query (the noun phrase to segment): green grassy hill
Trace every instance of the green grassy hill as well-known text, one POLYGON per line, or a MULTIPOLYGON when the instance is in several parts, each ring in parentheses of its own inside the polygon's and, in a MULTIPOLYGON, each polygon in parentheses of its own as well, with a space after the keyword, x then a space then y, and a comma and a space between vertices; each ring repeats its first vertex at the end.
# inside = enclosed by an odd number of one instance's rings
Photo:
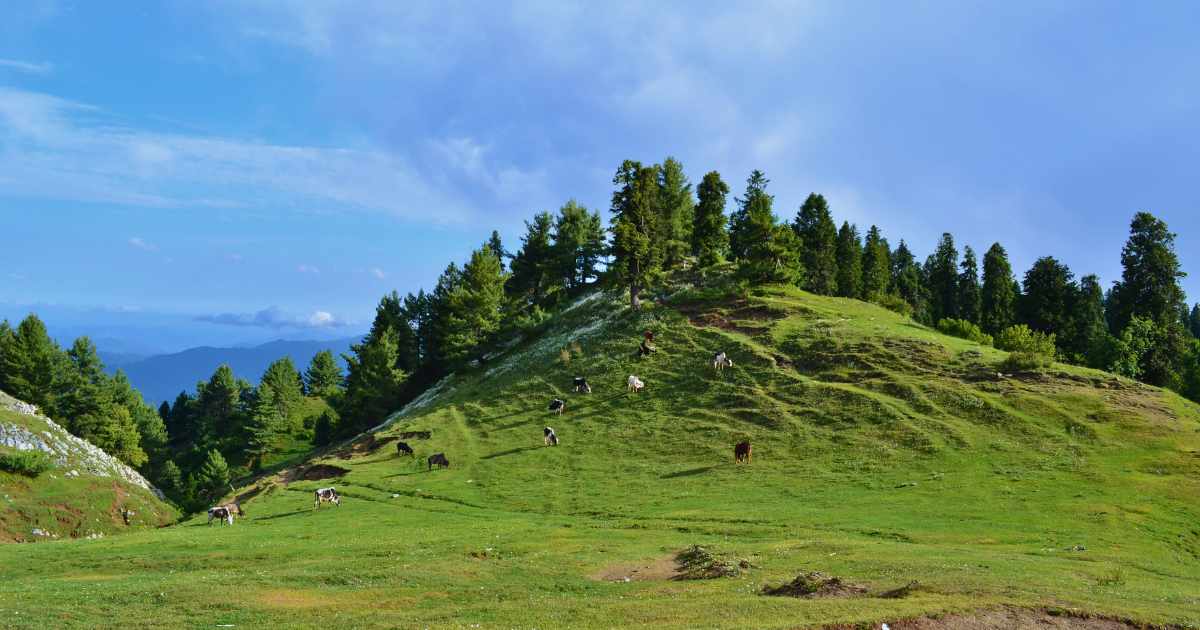
POLYGON ((30 408, 0 391, 0 458, 27 456, 32 452, 43 454, 52 467, 39 474, 28 474, 0 466, 0 542, 31 542, 57 539, 96 537, 171 524, 180 516, 175 508, 160 498, 145 479, 96 447, 72 435, 45 417, 29 413, 30 408))
POLYGON ((873 305, 768 287, 745 296, 693 290, 635 315, 611 295, 591 295, 553 319, 543 333, 492 358, 478 370, 449 377, 374 434, 326 452, 305 465, 259 479, 240 493, 249 517, 231 528, 207 527, 201 518, 167 530, 103 540, 0 549, 0 619, 19 627, 87 627, 112 612, 134 627, 226 624, 283 627, 724 627, 785 628, 885 622, 943 615, 921 627, 954 627, 953 619, 994 619, 1012 607, 1042 611, 1025 615, 1099 616, 1148 623, 1200 627, 1200 408, 1170 393, 1099 372, 1058 365, 1038 374, 997 374, 1004 353, 943 335, 873 305), (844 580, 812 597, 768 597, 760 592, 815 570, 844 580), (680 580, 675 555, 694 544, 716 554, 718 564, 692 573, 736 575, 700 580, 680 580), (343 506, 313 510, 312 490, 333 484, 344 494, 343 506), (430 440, 408 438, 417 459, 396 457, 394 440, 412 431, 430 431, 430 440), (640 360, 634 355, 642 330, 656 332, 658 353, 640 360), (744 438, 755 444, 750 465, 733 464, 733 445, 744 438), (718 376, 707 363, 715 351, 725 350, 736 365, 718 376), (423 456, 445 451, 452 467, 427 472, 423 456), (541 445, 543 426, 553 426, 563 442, 556 449, 541 445), (645 392, 627 395, 624 381, 632 373, 646 381, 645 392), (567 400, 566 414, 555 418, 545 409, 552 396, 567 400), (593 394, 570 392, 576 374, 588 377, 593 394))

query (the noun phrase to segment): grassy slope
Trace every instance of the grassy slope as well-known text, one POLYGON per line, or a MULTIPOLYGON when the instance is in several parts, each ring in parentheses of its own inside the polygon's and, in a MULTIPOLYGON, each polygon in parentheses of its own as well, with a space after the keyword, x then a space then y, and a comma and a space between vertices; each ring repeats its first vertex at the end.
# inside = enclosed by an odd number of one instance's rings
MULTIPOLYGON (((151 528, 173 523, 179 516, 176 510, 144 489, 114 478, 85 475, 70 478, 64 474, 73 467, 70 457, 66 466, 58 466, 41 474, 36 478, 0 471, 0 542, 24 542, 45 539, 31 534, 34 528, 52 532, 61 538, 125 532, 132 528, 151 528), (121 509, 129 509, 135 513, 127 527, 121 514, 121 509)), ((50 429, 41 418, 15 413, 0 406, 0 422, 22 426, 37 432, 44 432, 50 429)))
POLYGON ((1092 371, 1056 366, 1048 376, 999 379, 993 366, 1003 353, 935 333, 871 305, 772 288, 743 302, 687 303, 634 316, 602 298, 561 315, 544 337, 490 363, 488 373, 454 377, 433 401, 395 421, 381 436, 417 429, 434 431, 430 442, 412 442, 420 455, 446 451, 453 468, 430 473, 418 462, 395 458, 392 443, 323 460, 351 470, 341 479, 268 484, 245 506, 250 517, 233 528, 206 528, 200 520, 159 532, 103 540, 1 548, 0 615, 6 623, 87 627, 102 615, 120 612, 124 625, 181 625, 184 621, 279 626, 560 626, 793 627, 832 622, 868 622, 997 605, 1058 606, 1146 621, 1200 625, 1200 410, 1174 395, 1092 371), (602 582, 589 577, 662 557, 696 542, 748 558, 756 566, 741 577, 701 582, 652 581, 602 582), (918 580, 923 587, 907 598, 793 600, 759 596, 761 586, 786 582, 803 569, 837 574, 877 592, 918 580), (342 507, 311 511, 311 490, 333 483, 348 497, 342 507), (640 362, 632 353, 645 326, 657 330, 660 353, 640 362), (748 436, 755 444, 752 465, 734 466, 731 445, 748 436), (707 358, 725 349, 737 364, 721 378, 708 369, 707 358), (587 374, 596 393, 581 396, 568 392, 573 374, 587 374), (567 415, 550 419, 544 407, 553 394, 568 399, 567 415), (641 396, 625 395, 625 378, 632 372, 648 382, 641 396), (541 428, 554 425, 564 445, 542 448, 541 428))

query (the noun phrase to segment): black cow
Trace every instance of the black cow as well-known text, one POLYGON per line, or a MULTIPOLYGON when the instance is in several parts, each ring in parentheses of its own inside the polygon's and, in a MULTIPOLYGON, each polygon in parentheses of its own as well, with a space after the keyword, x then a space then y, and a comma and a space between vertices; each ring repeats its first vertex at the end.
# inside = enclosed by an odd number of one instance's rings
POLYGON ((586 378, 580 376, 574 378, 574 391, 577 393, 591 393, 591 386, 587 383, 586 378))
POLYGON ((638 349, 638 357, 648 356, 655 352, 656 348, 652 346, 645 340, 643 340, 638 349))
POLYGON ((398 456, 406 454, 410 456, 415 456, 414 450, 405 442, 401 441, 397 443, 397 454, 398 456))
POLYGON ((561 415, 565 409, 565 401, 556 398, 551 401, 549 405, 549 410, 557 415, 561 415))
POLYGON ((544 441, 545 445, 550 446, 558 446, 558 439, 556 434, 553 428, 549 427, 544 427, 544 441))
POLYGON ((444 468, 448 468, 450 464, 444 453, 437 453, 427 457, 428 469, 431 470, 434 465, 438 465, 444 468))

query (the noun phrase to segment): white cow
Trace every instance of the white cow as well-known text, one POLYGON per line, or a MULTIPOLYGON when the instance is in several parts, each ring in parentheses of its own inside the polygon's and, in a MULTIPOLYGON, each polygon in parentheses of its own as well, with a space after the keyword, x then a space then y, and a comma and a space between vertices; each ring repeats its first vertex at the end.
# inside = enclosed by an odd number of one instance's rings
POLYGON ((628 391, 636 393, 641 391, 645 386, 644 381, 633 375, 629 375, 627 382, 627 387, 628 391))
POLYGON ((723 351, 717 354, 713 357, 712 364, 713 368, 719 373, 725 368, 733 366, 733 361, 727 357, 726 353, 723 351))

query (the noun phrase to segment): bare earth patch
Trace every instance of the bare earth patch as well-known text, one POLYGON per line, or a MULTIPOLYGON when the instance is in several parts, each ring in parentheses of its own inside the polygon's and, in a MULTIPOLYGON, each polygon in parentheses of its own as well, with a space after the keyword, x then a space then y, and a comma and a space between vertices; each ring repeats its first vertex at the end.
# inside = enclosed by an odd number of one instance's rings
POLYGON ((297 476, 301 479, 311 481, 340 477, 350 472, 350 470, 337 466, 326 464, 317 464, 306 468, 297 476))
POLYGON ((609 565, 590 575, 590 579, 598 581, 662 581, 674 579, 678 574, 678 565, 676 559, 676 554, 669 554, 659 558, 647 561, 609 565))

